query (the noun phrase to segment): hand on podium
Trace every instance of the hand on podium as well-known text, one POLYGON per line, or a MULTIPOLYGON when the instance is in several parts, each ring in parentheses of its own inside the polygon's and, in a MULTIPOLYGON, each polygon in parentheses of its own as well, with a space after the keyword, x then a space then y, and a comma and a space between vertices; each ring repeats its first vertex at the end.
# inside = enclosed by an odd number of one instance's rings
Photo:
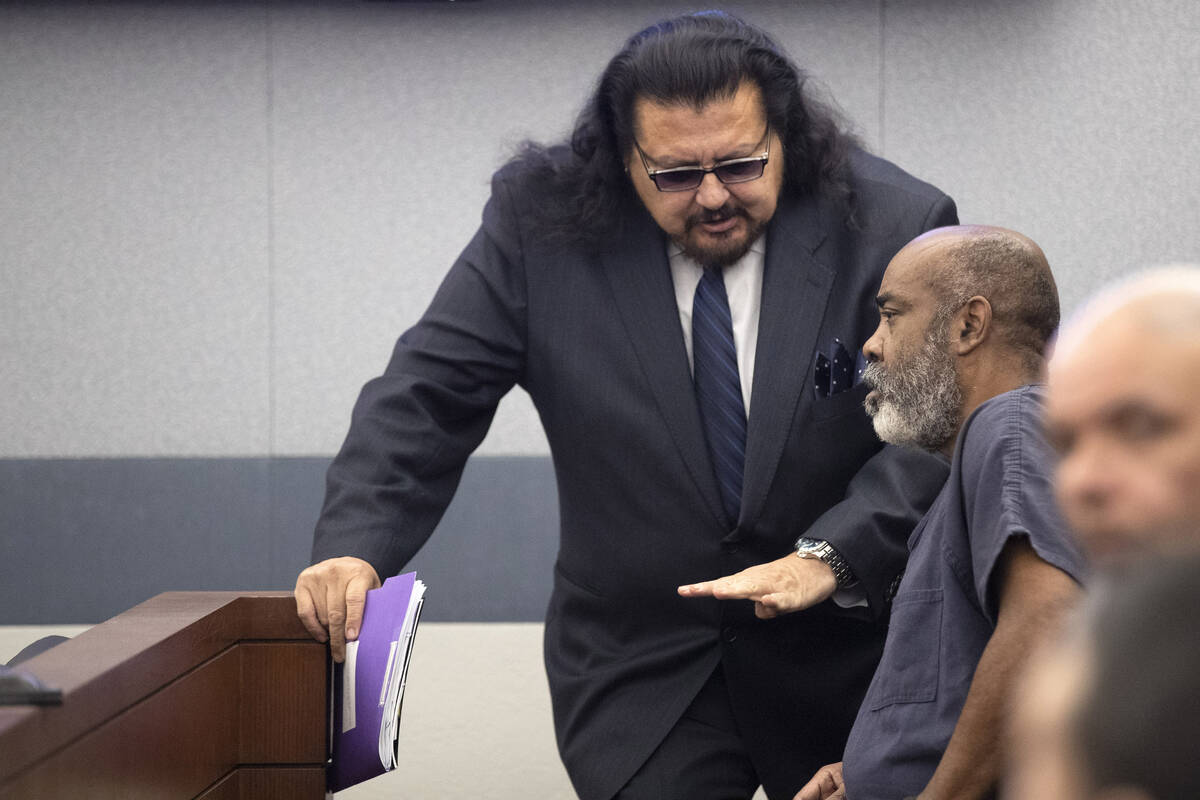
POLYGON ((319 562, 303 570, 298 577, 294 591, 298 615, 309 633, 319 642, 329 641, 334 661, 341 663, 345 656, 345 643, 357 638, 362 621, 367 591, 379 587, 381 583, 376 571, 367 561, 353 557, 338 557, 319 562))

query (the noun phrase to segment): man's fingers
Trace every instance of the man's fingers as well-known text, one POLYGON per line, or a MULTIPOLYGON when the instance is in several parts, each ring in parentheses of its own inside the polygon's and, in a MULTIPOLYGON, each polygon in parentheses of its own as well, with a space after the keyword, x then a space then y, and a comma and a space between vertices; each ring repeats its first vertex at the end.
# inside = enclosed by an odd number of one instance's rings
POLYGON ((822 787, 821 782, 822 770, 800 789, 792 800, 822 800, 822 787))
POLYGON ((345 641, 352 641, 356 639, 361 626, 365 605, 366 592, 373 587, 371 580, 364 575, 351 580, 347 586, 345 594, 345 641))
POLYGON ((757 600, 762 590, 759 582, 741 573, 712 580, 678 587, 678 593, 685 597, 699 597, 710 596, 719 599, 746 599, 757 600))
POLYGON ((345 641, 356 639, 361 627, 367 591, 379 587, 380 580, 374 567, 364 560, 353 557, 339 557, 326 560, 307 568, 299 575, 294 592, 298 615, 308 631, 317 641, 329 643, 334 659, 340 663, 345 659, 345 641))
POLYGON ((823 776, 822 785, 822 800, 845 800, 845 788, 842 773, 842 762, 829 765, 821 770, 823 776))
POLYGON ((299 582, 294 591, 298 615, 307 631, 316 641, 324 643, 328 637, 325 628, 319 620, 311 592, 307 586, 299 582))
POLYGON ((345 587, 337 584, 328 584, 326 590, 326 601, 328 613, 328 623, 331 651, 335 662, 344 662, 346 635, 345 637, 346 608, 345 587))
POLYGON ((780 615, 780 611, 768 605, 761 601, 756 601, 754 607, 756 617, 763 619, 771 619, 780 615))
POLYGON ((795 796, 792 800, 845 800, 844 786, 841 776, 841 761, 821 768, 813 777, 795 796))
POLYGON ((798 594, 794 592, 773 592, 764 595, 755 602, 755 615, 762 619, 771 619, 791 612, 803 606, 798 594))
POLYGON ((743 599, 758 600, 762 590, 758 582, 740 573, 717 581, 712 594, 719 599, 743 599))
POLYGON ((705 581, 698 583, 678 586, 677 591, 679 595, 686 597, 695 597, 712 596, 712 588, 715 581, 705 581))
POLYGON ((678 593, 683 596, 690 597, 712 596, 721 599, 748 599, 750 595, 745 580, 735 575, 678 587, 678 593))
POLYGON ((758 617, 764 619, 771 619, 805 607, 799 594, 795 592, 774 592, 764 595, 756 601, 755 610, 758 617))

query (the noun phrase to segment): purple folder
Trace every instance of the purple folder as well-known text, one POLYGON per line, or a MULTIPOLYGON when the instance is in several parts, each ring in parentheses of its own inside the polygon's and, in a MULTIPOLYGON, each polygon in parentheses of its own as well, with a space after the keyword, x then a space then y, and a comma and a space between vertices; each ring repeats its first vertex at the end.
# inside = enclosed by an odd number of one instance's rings
POLYGON ((408 664, 425 588, 412 572, 388 578, 381 587, 367 592, 364 616, 358 640, 347 645, 347 656, 344 664, 336 664, 333 672, 331 730, 332 761, 327 773, 327 789, 333 793, 393 769, 396 765, 399 716, 408 664))

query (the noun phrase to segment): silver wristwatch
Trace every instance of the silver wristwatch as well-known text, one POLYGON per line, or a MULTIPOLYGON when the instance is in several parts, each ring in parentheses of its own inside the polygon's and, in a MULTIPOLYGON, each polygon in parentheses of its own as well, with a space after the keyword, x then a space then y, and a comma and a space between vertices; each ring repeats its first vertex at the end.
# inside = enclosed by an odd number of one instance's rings
POLYGON ((828 565, 832 571, 839 589, 848 588, 857 582, 852 570, 849 565, 832 545, 826 541, 802 537, 797 542, 797 557, 804 559, 816 559, 828 565))

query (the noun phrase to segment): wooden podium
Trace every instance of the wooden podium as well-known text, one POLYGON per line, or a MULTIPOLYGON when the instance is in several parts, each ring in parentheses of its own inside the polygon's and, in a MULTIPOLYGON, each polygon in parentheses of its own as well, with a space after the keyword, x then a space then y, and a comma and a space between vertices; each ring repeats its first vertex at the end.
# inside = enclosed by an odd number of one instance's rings
POLYGON ((0 800, 78 800, 170 800, 183 797, 210 800, 299 800, 325 798, 329 681, 326 646, 312 640, 298 620, 290 593, 170 592, 158 596, 19 665, 64 694, 62 706, 0 706, 0 800))

